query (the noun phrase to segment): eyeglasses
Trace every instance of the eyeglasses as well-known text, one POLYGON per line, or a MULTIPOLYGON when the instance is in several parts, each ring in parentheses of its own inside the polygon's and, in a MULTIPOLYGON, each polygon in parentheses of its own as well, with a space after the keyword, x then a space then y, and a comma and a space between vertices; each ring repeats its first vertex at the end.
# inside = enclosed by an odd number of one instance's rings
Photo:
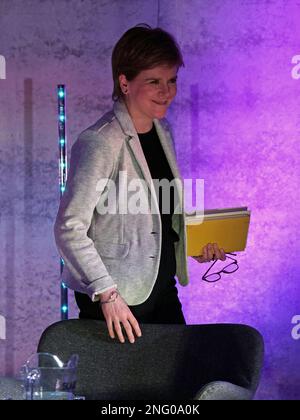
POLYGON ((238 265, 237 260, 229 256, 229 255, 236 256, 236 254, 230 253, 226 253, 226 257, 234 261, 224 267, 223 268, 223 269, 217 272, 208 274, 218 260, 215 260, 206 272, 202 277, 202 281, 203 280, 207 282, 216 282, 221 279, 221 273, 230 274, 238 270, 239 266, 238 265))

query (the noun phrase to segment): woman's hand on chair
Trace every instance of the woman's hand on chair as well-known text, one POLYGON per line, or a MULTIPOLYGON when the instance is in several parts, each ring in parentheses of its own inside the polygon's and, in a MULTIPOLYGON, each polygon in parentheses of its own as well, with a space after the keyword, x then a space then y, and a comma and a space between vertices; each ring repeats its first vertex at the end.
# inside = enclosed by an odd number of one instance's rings
POLYGON ((222 248, 220 249, 216 243, 212 244, 210 243, 205 246, 204 246, 202 250, 202 254, 198 256, 193 256, 194 259, 200 263, 211 262, 209 261, 220 259, 220 260, 225 261, 226 259, 226 255, 223 249, 222 248))
POLYGON ((125 343, 122 327, 122 325, 125 330, 128 338, 131 344, 135 342, 135 333, 139 338, 142 334, 138 322, 132 313, 128 306, 124 300, 117 291, 115 291, 116 295, 115 299, 111 299, 111 297, 113 292, 111 290, 100 294, 100 300, 101 308, 103 312, 107 325, 110 337, 114 339, 116 334, 121 343, 125 343))

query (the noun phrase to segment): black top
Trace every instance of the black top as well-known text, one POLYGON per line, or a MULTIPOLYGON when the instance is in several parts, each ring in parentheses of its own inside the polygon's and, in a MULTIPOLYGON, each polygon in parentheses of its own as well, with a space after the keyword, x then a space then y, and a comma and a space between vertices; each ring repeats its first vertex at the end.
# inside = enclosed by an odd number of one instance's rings
MULTIPOLYGON (((170 188, 170 210, 167 205, 162 206, 163 202, 162 201, 163 188, 160 186, 159 191, 156 187, 156 195, 158 199, 162 225, 162 246, 160 263, 158 277, 165 281, 175 276, 176 270, 176 265, 174 243, 179 240, 177 233, 172 228, 172 216, 174 212, 174 187, 170 188)), ((138 133, 139 139, 149 168, 152 179, 157 180, 167 179, 168 181, 172 181, 174 177, 172 173, 164 151, 154 125, 148 133, 138 133)), ((167 198, 168 191, 165 192, 167 198)))

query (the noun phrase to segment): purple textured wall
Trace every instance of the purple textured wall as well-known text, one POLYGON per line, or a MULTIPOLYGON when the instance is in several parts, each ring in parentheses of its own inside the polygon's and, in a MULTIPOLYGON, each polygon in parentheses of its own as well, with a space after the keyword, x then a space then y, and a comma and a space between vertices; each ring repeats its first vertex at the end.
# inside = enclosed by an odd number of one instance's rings
POLYGON ((299 104, 300 80, 293 78, 291 71, 295 65, 291 63, 292 57, 299 53, 300 35, 299 19, 300 15, 300 4, 293 1, 240 1, 210 2, 189 2, 189 7, 184 7, 185 2, 178 2, 180 9, 168 28, 177 28, 177 36, 182 47, 187 66, 180 78, 180 91, 173 119, 176 128, 178 149, 182 158, 180 162, 185 176, 201 177, 205 178, 205 205, 209 208, 248 205, 252 212, 252 216, 247 251, 239 256, 240 270, 233 275, 224 277, 219 283, 212 285, 200 281, 202 270, 196 262, 191 262, 192 282, 190 289, 180 290, 188 320, 193 323, 206 322, 243 322, 256 327, 263 333, 266 344, 266 364, 259 394, 261 398, 300 398, 300 378, 299 341, 293 340, 291 335, 293 315, 300 313, 299 258, 299 218, 300 210, 299 185, 300 164, 299 143, 299 104))
MULTIPOLYGON (((180 166, 185 177, 205 178, 205 207, 210 208, 246 205, 253 211, 246 253, 239 254, 240 269, 233 275, 224 277, 217 284, 208 284, 199 280, 208 267, 190 260, 191 285, 179 289, 188 323, 232 322, 253 325, 264 335, 266 347, 266 362, 257 398, 264 399, 300 398, 300 368, 298 335, 292 332, 292 318, 300 313, 299 256, 299 220, 300 200, 298 191, 299 167, 299 111, 300 73, 292 62, 293 57, 300 54, 300 5, 298 1, 268 0, 203 0, 107 1, 27 0, 25 4, 16 0, 2 0, 0 4, 0 53, 6 60, 6 78, 3 80, 3 59, 0 59, 0 130, 1 217, 0 222, 0 314, 6 318, 6 339, 0 338, 0 374, 10 375, 17 372, 22 362, 35 350, 38 337, 47 325, 59 319, 58 257, 54 244, 52 228, 58 205, 57 135, 55 87, 59 83, 67 84, 68 142, 69 149, 79 132, 97 119, 111 103, 110 55, 113 44, 127 28, 141 22, 163 27, 174 34, 182 48, 186 67, 180 71, 177 97, 168 114, 175 134, 180 166)), ((75 304, 71 303, 71 316, 76 316, 75 304)))

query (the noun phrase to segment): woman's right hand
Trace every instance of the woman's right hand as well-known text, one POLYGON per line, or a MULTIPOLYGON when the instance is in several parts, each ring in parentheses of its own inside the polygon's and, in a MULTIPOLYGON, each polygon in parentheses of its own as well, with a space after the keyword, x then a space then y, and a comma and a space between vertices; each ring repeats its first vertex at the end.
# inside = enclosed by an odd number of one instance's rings
MULTIPOLYGON (((134 316, 126 303, 118 292, 116 299, 111 302, 107 303, 100 303, 102 311, 104 315, 107 325, 110 337, 114 339, 116 333, 121 343, 125 342, 124 336, 122 330, 121 323, 125 330, 130 343, 135 343, 135 338, 134 333, 140 338, 142 334, 138 322, 134 316)), ((110 299, 113 291, 111 290, 100 294, 100 302, 105 302, 110 299)))

